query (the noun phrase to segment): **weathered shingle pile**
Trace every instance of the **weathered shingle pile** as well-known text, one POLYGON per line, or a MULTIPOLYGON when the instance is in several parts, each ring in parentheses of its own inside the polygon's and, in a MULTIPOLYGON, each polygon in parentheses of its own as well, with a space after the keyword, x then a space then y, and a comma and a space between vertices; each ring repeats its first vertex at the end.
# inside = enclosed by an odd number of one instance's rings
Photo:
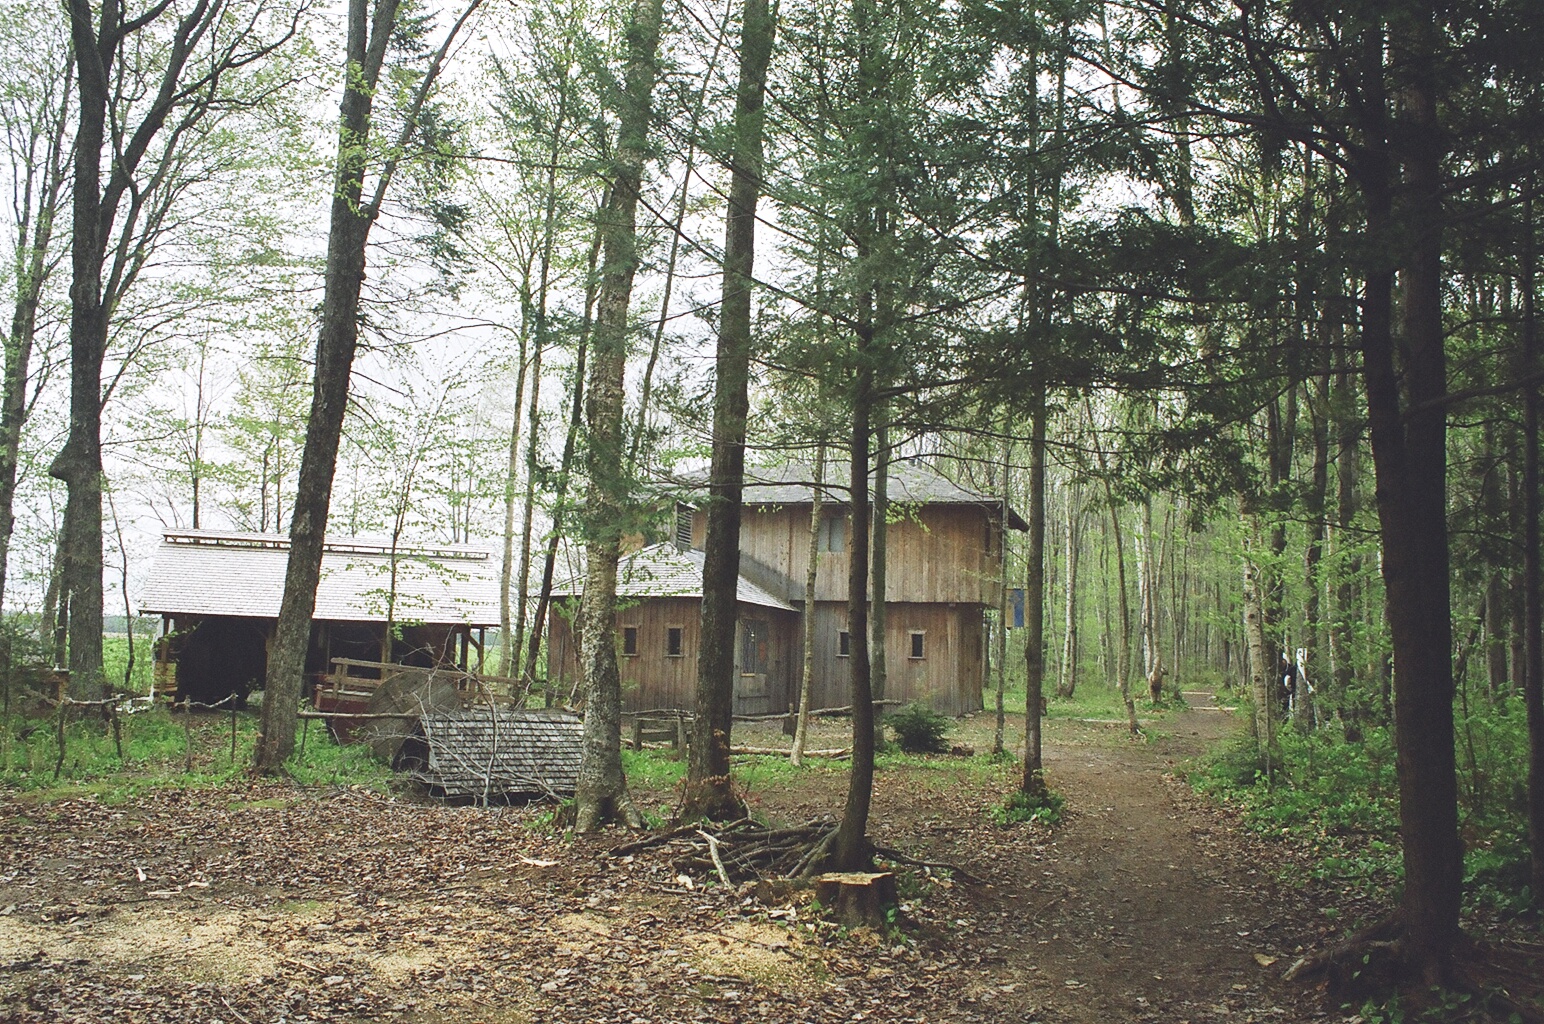
POLYGON ((398 754, 394 766, 447 798, 486 798, 518 795, 573 796, 581 754, 582 720, 566 712, 508 710, 485 705, 455 710, 430 712, 421 718, 398 754))

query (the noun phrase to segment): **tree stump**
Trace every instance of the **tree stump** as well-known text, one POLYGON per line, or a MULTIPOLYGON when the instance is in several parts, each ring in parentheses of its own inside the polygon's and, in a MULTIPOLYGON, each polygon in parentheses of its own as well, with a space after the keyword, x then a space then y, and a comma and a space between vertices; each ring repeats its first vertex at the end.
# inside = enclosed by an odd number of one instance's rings
POLYGON ((816 877, 815 897, 832 918, 845 926, 881 928, 888 923, 887 914, 897 904, 895 875, 891 872, 831 872, 816 877))

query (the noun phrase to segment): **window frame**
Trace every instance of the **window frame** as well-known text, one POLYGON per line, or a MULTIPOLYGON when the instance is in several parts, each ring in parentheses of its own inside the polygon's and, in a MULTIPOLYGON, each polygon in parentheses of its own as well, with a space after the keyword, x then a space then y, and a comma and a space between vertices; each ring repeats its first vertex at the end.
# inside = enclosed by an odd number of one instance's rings
POLYGON ((636 624, 624 624, 621 628, 622 635, 621 652, 622 657, 638 657, 640 652, 640 627, 636 624))
POLYGON ((908 660, 926 660, 926 630, 908 630, 908 660))
POLYGON ((668 625, 666 631, 665 658, 685 658, 684 625, 668 625), (672 650, 672 640, 674 643, 674 650, 672 650))
POLYGON ((851 656, 851 634, 849 630, 838 630, 837 637, 837 652, 836 656, 840 658, 846 658, 851 656))
POLYGON ((846 552, 846 543, 848 538, 847 515, 823 515, 818 530, 817 550, 822 554, 842 554, 846 552))

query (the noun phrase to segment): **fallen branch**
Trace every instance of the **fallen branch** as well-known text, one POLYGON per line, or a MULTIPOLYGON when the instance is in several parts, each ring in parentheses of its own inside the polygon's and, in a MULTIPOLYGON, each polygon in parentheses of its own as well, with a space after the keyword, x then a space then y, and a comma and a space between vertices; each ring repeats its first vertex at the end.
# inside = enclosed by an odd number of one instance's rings
POLYGON ((875 845, 873 849, 875 854, 893 862, 930 869, 942 869, 951 871, 963 880, 975 884, 982 884, 984 880, 957 864, 949 862, 923 860, 910 857, 896 850, 875 845))
MULTIPOLYGON (((773 747, 733 746, 730 750, 731 755, 752 756, 771 756, 786 757, 792 752, 788 749, 773 747)), ((835 749, 803 750, 803 757, 819 757, 835 759, 851 757, 851 748, 833 748, 835 749)))
POLYGON ((719 841, 712 835, 698 828, 697 833, 707 841, 712 860, 721 880, 726 888, 733 887, 719 851, 719 841))

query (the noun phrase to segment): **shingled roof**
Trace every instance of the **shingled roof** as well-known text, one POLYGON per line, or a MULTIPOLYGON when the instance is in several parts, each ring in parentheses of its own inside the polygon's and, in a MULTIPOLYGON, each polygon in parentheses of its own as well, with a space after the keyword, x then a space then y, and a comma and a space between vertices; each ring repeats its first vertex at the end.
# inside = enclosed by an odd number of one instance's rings
POLYGON ((583 724, 577 716, 566 712, 511 710, 483 705, 456 710, 431 712, 421 717, 396 758, 393 766, 448 798, 530 795, 565 797, 574 795, 581 754, 583 724))
MULTIPOLYGON (((140 602, 141 613, 278 618, 289 552, 288 537, 264 534, 205 531, 172 531, 164 534, 140 602)), ((396 553, 395 618, 400 621, 481 626, 498 624, 498 567, 485 549, 448 545, 436 547, 399 547, 396 553)), ((387 596, 392 588, 392 552, 389 543, 348 538, 326 542, 313 619, 350 622, 387 620, 387 596)))
MULTIPOLYGON (((676 597, 701 598, 705 554, 698 550, 681 550, 669 543, 649 546, 623 558, 618 565, 617 597, 624 598, 676 597)), ((793 606, 741 576, 738 583, 737 598, 742 603, 793 611, 793 606)), ((554 588, 554 596, 576 596, 582 592, 582 578, 574 578, 554 588)))
MULTIPOLYGON (((1005 504, 1001 498, 984 495, 950 479, 924 462, 894 462, 889 469, 888 494, 891 502, 900 503, 984 506, 993 509, 1002 509, 1005 504)), ((743 501, 747 505, 807 505, 813 503, 814 473, 810 465, 798 463, 772 466, 746 466, 743 501)), ((844 463, 828 465, 825 476, 828 501, 845 502, 849 496, 849 468, 844 463)), ((1024 531, 1029 525, 1009 506, 1006 511, 1008 527, 1024 531)), ((694 484, 705 485, 706 477, 694 484)))

